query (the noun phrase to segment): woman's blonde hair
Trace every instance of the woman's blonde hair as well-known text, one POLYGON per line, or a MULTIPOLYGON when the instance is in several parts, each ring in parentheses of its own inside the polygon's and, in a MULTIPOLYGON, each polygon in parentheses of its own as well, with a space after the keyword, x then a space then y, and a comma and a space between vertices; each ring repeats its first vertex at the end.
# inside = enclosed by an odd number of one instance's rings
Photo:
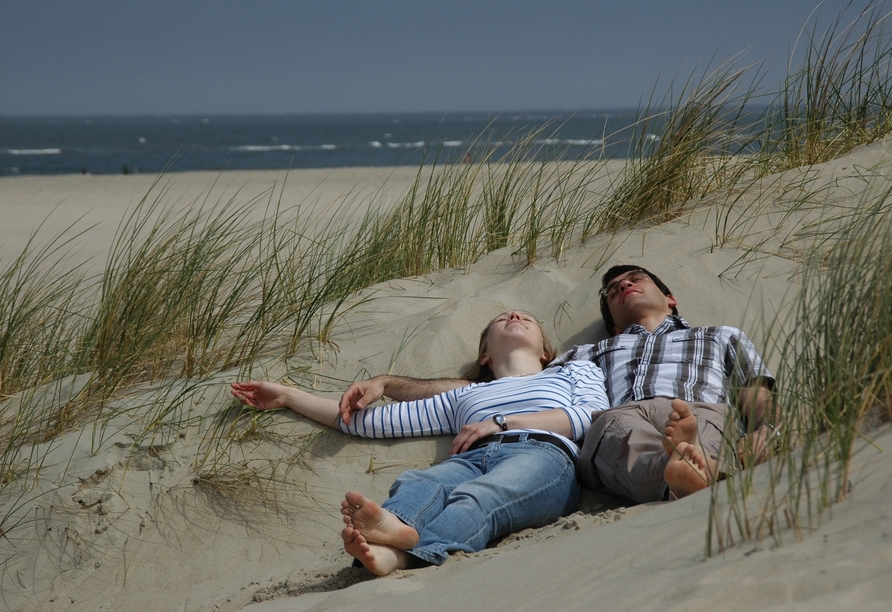
MULTIPOLYGON (((461 377, 465 380, 478 383, 489 382, 496 379, 489 365, 479 363, 487 349, 487 339, 492 325, 501 314, 488 323, 480 335, 477 358, 473 364, 462 373, 461 377)), ((543 342, 543 346, 546 357, 545 364, 551 361, 556 357, 556 352, 546 334, 542 326, 536 318, 532 317, 536 324, 541 334, 543 342)))

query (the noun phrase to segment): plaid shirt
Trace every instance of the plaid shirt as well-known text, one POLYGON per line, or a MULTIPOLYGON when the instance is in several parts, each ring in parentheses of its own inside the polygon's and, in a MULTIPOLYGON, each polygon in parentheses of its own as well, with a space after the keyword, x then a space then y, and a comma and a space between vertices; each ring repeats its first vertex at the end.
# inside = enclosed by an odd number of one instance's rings
POLYGON ((728 389, 741 387, 758 377, 762 377, 767 386, 772 387, 774 380, 752 343, 742 331, 730 326, 699 327, 693 328, 680 316, 670 315, 651 333, 641 325, 633 324, 621 334, 592 345, 580 345, 559 356, 550 365, 561 364, 574 360, 591 360, 605 372, 608 398, 612 407, 655 397, 664 397, 711 403, 727 403, 728 389))

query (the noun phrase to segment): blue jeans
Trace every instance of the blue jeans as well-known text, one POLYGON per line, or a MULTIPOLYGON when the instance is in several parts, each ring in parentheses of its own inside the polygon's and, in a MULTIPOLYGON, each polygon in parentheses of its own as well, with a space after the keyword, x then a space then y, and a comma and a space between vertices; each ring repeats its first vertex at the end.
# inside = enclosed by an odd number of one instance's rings
POLYGON ((439 565, 446 561, 449 551, 475 552, 484 549, 490 540, 524 528, 543 526, 574 510, 579 493, 574 464, 562 450, 551 444, 534 440, 524 440, 506 444, 494 442, 483 447, 453 456, 442 463, 425 470, 410 470, 400 475, 390 489, 390 498, 382 506, 418 531, 420 538, 417 546, 407 552, 427 562, 439 565))

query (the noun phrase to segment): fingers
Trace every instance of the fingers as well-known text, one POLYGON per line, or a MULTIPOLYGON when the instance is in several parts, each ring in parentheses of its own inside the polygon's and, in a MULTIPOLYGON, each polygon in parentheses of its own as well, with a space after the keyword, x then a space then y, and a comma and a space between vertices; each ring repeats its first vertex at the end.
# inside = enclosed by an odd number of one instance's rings
POLYGON ((342 420, 345 424, 350 425, 352 412, 366 407, 362 404, 365 391, 363 383, 353 383, 343 393, 339 403, 339 411, 342 420))
POLYGON ((362 392, 357 383, 354 383, 349 386, 342 395, 339 404, 339 411, 341 419, 346 425, 350 425, 352 418, 352 412, 361 408, 353 408, 358 405, 358 403, 362 401, 361 397, 357 401, 356 395, 362 392))
POLYGON ((243 391, 259 391, 262 385, 262 381, 257 381, 249 380, 251 381, 246 381, 231 383, 231 388, 243 391))
POLYGON ((468 431, 466 427, 463 427, 456 436, 453 440, 450 449, 450 454, 457 454, 464 452, 466 445, 467 447, 466 441, 468 437, 468 431))
POLYGON ((244 404, 258 410, 266 410, 284 407, 280 400, 281 398, 278 390, 281 386, 274 383, 259 381, 245 381, 230 384, 230 391, 233 396, 244 404))
POLYGON ((738 444, 738 456, 743 466, 748 467, 761 463, 770 457, 771 450, 758 432, 754 433, 741 439, 738 444))
POLYGON ((455 437, 450 449, 450 454, 459 454, 470 449, 471 446, 479 440, 494 433, 498 433, 498 427, 490 421, 483 421, 485 422, 465 425, 455 437))
POLYGON ((375 378, 364 381, 352 383, 344 392, 339 403, 339 411, 342 421, 349 426, 351 422, 353 413, 363 409, 382 398, 384 394, 384 384, 375 378))
POLYGON ((232 395, 242 403, 256 408, 255 390, 256 386, 252 384, 252 381, 244 383, 232 383, 230 391, 232 395))
POLYGON ((485 437, 483 433, 475 429, 459 434, 453 442, 452 449, 451 448, 453 454, 458 454, 469 450, 471 446, 483 437, 485 437))
POLYGON ((258 381, 245 381, 230 384, 232 392, 250 393, 252 394, 260 391, 262 383, 258 381))
POLYGON ((350 399, 354 391, 355 383, 353 383, 344 391, 339 401, 339 410, 342 414, 348 410, 348 406, 352 403, 351 399, 350 399))
POLYGON ((460 432, 453 441, 450 450, 450 454, 459 454, 465 451, 470 444, 467 440, 468 438, 464 437, 460 432))

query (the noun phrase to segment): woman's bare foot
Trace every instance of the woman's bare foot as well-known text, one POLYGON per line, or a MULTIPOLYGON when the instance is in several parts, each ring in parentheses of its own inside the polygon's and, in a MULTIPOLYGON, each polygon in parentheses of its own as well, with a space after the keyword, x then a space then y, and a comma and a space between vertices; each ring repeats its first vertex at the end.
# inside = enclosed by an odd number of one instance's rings
POLYGON ((701 490, 715 482, 716 466, 715 461, 703 455, 695 445, 680 441, 676 446, 664 471, 664 478, 669 486, 670 493, 677 499, 701 490))
POLYGON ((348 524, 342 531, 345 551, 353 557, 359 560, 369 571, 378 576, 385 576, 399 569, 404 569, 408 567, 409 557, 407 553, 394 547, 380 544, 368 543, 363 534, 348 524))
POLYGON ((412 548, 418 543, 419 535, 415 529, 402 522, 397 516, 356 492, 347 492, 341 510, 345 523, 361 533, 368 543, 387 545, 398 549, 407 550, 412 548))
POLYGON ((703 454, 699 439, 697 419, 686 402, 680 399, 673 399, 671 403, 673 410, 669 417, 669 421, 663 431, 663 444, 665 452, 671 456, 680 443, 685 443, 693 445, 703 454))

